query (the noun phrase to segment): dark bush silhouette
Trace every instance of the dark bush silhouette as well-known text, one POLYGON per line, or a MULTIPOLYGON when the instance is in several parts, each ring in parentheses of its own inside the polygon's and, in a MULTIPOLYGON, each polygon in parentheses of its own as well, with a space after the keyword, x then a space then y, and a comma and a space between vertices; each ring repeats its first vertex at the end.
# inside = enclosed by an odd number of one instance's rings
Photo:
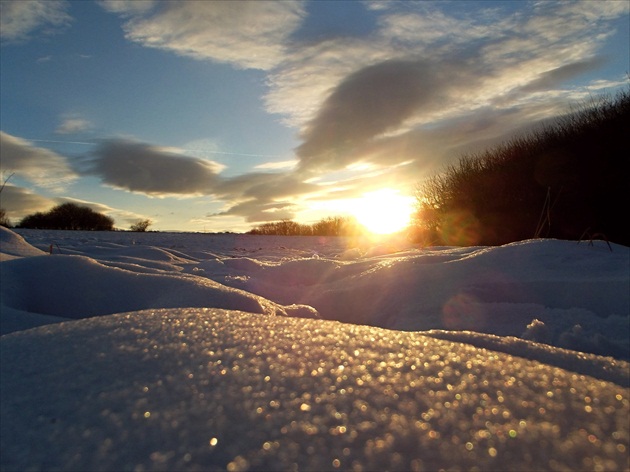
POLYGON ((311 225, 302 224, 289 220, 265 223, 255 227, 247 234, 262 235, 313 236, 349 236, 355 234, 357 230, 357 224, 353 218, 336 216, 323 219, 311 225))
POLYGON ((25 217, 17 226, 21 228, 44 229, 73 230, 88 230, 109 231, 114 229, 114 219, 96 212, 88 207, 80 206, 73 203, 67 203, 56 206, 46 213, 39 212, 25 217))
MULTIPOLYGON (((11 227, 11 222, 9 218, 7 216, 6 211, 4 208, 0 207, 0 226, 3 226, 9 228, 11 227)), ((11 178, 14 174, 15 173, 11 173, 8 177, 4 179, 4 180, 0 186, 0 196, 6 185, 11 178)))
POLYGON ((144 232, 153 224, 151 220, 149 219, 145 219, 139 221, 135 223, 130 226, 130 231, 135 232, 144 232))
POLYGON ((6 212, 3 208, 0 208, 0 226, 3 226, 9 228, 11 227, 11 222, 9 218, 7 217, 6 212))
POLYGON ((359 224, 353 217, 343 217, 337 216, 335 217, 327 217, 317 222, 312 225, 312 234, 318 236, 351 236, 355 234, 359 231, 359 224))
POLYGON ((261 235, 312 235, 312 231, 310 226, 301 224, 290 220, 281 220, 281 221, 265 223, 257 226, 248 232, 248 234, 261 235))
POLYGON ((473 245, 496 245, 536 237, 579 239, 585 234, 603 234, 611 241, 630 246, 630 233, 624 220, 628 212, 628 176, 627 163, 630 150, 628 135, 630 120, 630 89, 613 98, 604 97, 570 114, 552 121, 540 129, 479 154, 463 156, 456 164, 448 166, 443 173, 429 178, 419 186, 416 220, 416 239, 426 244, 473 245))

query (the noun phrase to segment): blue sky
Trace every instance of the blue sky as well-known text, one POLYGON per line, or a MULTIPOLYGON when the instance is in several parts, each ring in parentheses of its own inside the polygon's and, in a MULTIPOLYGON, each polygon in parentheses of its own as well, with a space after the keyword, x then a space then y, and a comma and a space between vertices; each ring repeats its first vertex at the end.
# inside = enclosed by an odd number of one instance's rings
POLYGON ((364 194, 412 196, 419 182, 461 156, 497 142, 600 94, 612 94, 629 83, 629 1, 547 2, 503 1, 346 1, 190 1, 2 1, 0 68, 1 169, 3 180, 12 175, 1 195, 1 203, 14 223, 26 215, 68 201, 84 204, 113 217, 121 229, 145 217, 154 221, 153 229, 199 231, 247 230, 256 224, 288 218, 307 223, 356 209, 355 201, 364 194))

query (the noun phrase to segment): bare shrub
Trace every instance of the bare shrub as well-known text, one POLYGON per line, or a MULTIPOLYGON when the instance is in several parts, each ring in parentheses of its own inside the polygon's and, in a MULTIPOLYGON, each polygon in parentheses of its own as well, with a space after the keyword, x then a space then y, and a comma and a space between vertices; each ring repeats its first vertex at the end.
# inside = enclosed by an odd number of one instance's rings
POLYGON ((149 219, 144 219, 135 223, 130 226, 130 231, 135 232, 144 232, 154 223, 149 219))

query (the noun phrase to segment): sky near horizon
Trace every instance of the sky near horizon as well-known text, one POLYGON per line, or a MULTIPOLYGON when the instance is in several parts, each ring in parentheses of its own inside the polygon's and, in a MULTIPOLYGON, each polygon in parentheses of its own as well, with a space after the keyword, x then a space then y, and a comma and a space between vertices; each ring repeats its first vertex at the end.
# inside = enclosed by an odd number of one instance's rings
POLYGON ((152 229, 194 231, 245 231, 262 222, 292 219, 308 224, 326 216, 363 211, 380 195, 411 201, 418 183, 466 153, 478 151, 589 99, 628 86, 630 4, 627 0, 562 2, 493 1, 188 1, 0 1, 0 171, 6 183, 0 203, 14 223, 24 216, 68 201, 85 204, 114 218, 120 229, 147 217, 154 222, 152 229))

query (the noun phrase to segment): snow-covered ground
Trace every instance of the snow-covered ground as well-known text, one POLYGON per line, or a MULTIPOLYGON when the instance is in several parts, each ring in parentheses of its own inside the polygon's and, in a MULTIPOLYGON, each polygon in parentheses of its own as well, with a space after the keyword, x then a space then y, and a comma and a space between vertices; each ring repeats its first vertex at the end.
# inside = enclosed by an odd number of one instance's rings
POLYGON ((554 240, 531 240, 498 247, 459 247, 417 248, 399 240, 368 241, 339 238, 108 232, 12 231, 0 228, 1 453, 1 470, 350 470, 629 470, 630 322, 630 248, 598 241, 593 244, 554 240))

